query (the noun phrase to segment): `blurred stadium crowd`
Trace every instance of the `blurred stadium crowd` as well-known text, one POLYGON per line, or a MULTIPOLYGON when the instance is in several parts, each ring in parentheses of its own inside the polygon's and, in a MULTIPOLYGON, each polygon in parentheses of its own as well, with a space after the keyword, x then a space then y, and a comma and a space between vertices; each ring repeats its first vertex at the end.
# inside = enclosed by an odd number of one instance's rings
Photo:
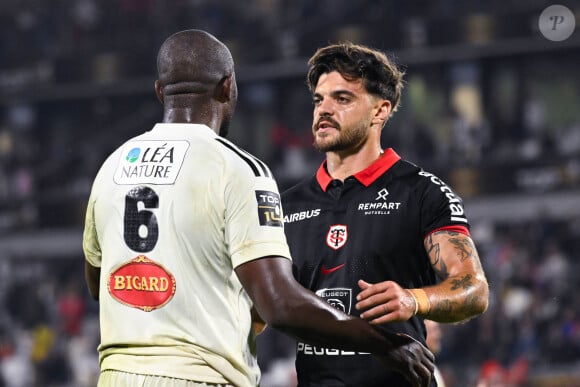
MULTIPOLYGON (((283 190, 316 169, 323 157, 310 148, 311 98, 305 85, 306 60, 317 47, 340 40, 350 40, 385 49, 407 72, 402 106, 384 129, 383 144, 442 177, 463 196, 491 289, 491 304, 486 314, 465 324, 444 326, 443 349, 437 358, 449 386, 580 386, 580 271, 580 108, 580 32, 561 42, 549 41, 538 30, 538 16, 552 2, 535 0, 453 1, 398 1, 180 0, 169 2, 158 0, 8 0, 0 2, 0 386, 25 386, 93 387, 98 370, 96 347, 98 340, 97 305, 89 298, 83 282, 83 258, 80 245, 84 208, 93 176, 106 155, 125 138, 150 129, 162 116, 153 92, 156 50, 167 35, 184 28, 204 28, 229 44, 237 64, 240 99, 230 138, 270 164, 283 190)), ((264 387, 291 387, 293 342, 269 330, 259 338, 259 358, 264 370, 264 387)), ((579 21, 579 1, 558 1, 573 11, 579 21)))

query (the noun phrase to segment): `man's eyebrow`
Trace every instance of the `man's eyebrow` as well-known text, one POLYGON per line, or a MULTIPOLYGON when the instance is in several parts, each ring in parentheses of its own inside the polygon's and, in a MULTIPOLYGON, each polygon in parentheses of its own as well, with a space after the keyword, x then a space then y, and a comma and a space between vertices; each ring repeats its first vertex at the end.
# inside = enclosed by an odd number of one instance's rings
MULTIPOLYGON (((335 90, 329 93, 331 97, 336 97, 342 95, 356 96, 355 93, 349 90, 343 89, 339 89, 341 90, 335 90)), ((318 97, 322 97, 322 95, 320 93, 316 92, 312 94, 313 98, 318 97)))
POLYGON ((355 97, 355 93, 349 90, 343 89, 345 90, 340 89, 342 90, 336 90, 331 92, 330 95, 334 97, 341 95, 346 95, 344 94, 355 97))

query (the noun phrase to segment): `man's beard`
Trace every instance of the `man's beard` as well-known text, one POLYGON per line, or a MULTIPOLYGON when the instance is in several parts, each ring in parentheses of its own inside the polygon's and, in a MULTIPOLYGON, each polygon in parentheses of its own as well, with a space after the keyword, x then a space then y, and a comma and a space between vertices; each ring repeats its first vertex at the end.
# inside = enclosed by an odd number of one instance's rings
POLYGON ((322 153, 331 152, 339 152, 347 150, 358 150, 366 141, 368 134, 369 123, 365 122, 359 122, 357 125, 345 130, 336 125, 336 129, 339 134, 331 139, 320 138, 315 133, 313 145, 315 149, 322 153))

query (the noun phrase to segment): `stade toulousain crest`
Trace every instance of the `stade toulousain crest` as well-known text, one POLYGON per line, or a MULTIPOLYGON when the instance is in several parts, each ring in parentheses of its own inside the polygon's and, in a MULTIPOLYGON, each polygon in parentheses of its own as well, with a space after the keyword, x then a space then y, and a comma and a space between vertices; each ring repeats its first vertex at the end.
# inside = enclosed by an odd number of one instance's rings
POLYGON ((328 233, 327 232, 326 242, 329 247, 335 250, 337 250, 344 246, 347 241, 348 237, 348 227, 345 225, 339 224, 330 226, 328 233))
POLYGON ((162 266, 143 255, 140 255, 135 258, 116 267, 111 273, 108 278, 107 285, 108 290, 112 297, 121 303, 128 306, 140 309, 147 312, 160 308, 167 304, 174 296, 176 289, 176 282, 174 276, 162 266))

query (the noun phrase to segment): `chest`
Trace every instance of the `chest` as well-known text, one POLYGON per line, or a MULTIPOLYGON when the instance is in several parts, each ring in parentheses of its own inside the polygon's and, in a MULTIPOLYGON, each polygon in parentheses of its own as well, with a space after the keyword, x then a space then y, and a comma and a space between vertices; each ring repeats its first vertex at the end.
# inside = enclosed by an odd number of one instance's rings
POLYGON ((344 185, 329 187, 327 191, 316 195, 306 196, 301 200, 293 200, 284 203, 286 234, 292 251, 301 256, 310 253, 321 255, 346 255, 384 256, 394 251, 404 249, 417 243, 419 237, 419 205, 411 190, 379 184, 367 187, 354 183, 350 185, 346 181, 344 185))
POLYGON ((363 278, 369 281, 396 279, 401 282, 412 278, 417 269, 426 270, 428 266, 428 259, 424 250, 421 232, 420 205, 412 190, 395 185, 377 184, 367 187, 355 183, 350 185, 346 182, 341 186, 331 187, 323 194, 306 196, 301 200, 294 200, 284 203, 286 235, 294 261, 297 276, 303 285, 313 288, 332 286, 354 287, 358 279, 363 278))

